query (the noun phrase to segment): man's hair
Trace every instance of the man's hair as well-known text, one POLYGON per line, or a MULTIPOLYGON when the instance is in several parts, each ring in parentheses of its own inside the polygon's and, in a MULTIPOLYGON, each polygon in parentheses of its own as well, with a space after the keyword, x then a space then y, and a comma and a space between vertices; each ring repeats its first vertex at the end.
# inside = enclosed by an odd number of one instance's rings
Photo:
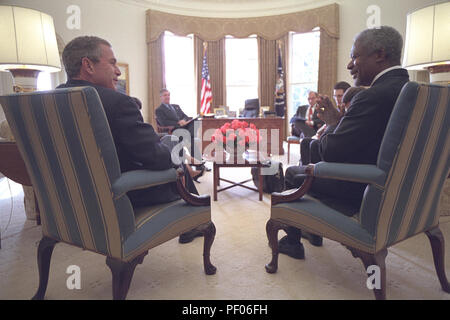
POLYGON ((309 97, 310 92, 311 93, 313 93, 317 98, 319 96, 318 92, 311 90, 310 89, 307 93, 309 97))
POLYGON ((395 29, 391 27, 387 26, 382 26, 378 28, 368 29, 361 32, 356 36, 355 41, 358 41, 361 46, 365 49, 367 54, 371 54, 377 51, 384 50, 386 57, 387 61, 393 65, 400 64, 401 59, 401 55, 403 44, 403 40, 401 34, 395 29))
POLYGON ((342 89, 344 93, 349 87, 350 89, 351 85, 348 83, 344 81, 339 81, 341 82, 336 83, 333 89, 336 90, 342 89))
POLYGON ((164 88, 159 91, 159 95, 162 96, 163 93, 168 92, 169 92, 169 90, 165 88, 164 88))
POLYGON ((342 101, 345 104, 349 103, 356 94, 366 89, 363 87, 349 87, 344 93, 342 101))
POLYGON ((99 60, 101 55, 101 50, 100 45, 102 44, 111 47, 110 43, 105 40, 95 36, 80 36, 70 41, 65 47, 62 54, 63 63, 68 77, 69 79, 78 76, 80 73, 81 66, 83 57, 87 57, 96 64, 99 60))

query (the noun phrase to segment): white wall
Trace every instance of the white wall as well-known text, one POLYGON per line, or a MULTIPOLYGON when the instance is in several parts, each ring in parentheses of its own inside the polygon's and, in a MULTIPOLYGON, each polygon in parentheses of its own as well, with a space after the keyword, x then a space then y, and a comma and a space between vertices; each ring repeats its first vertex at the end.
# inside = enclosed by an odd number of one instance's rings
POLYGON ((116 56, 119 62, 129 63, 130 87, 130 95, 138 97, 143 102, 143 110, 147 110, 147 59, 145 9, 141 6, 131 5, 116 1, 104 0, 0 0, 0 4, 20 6, 35 9, 47 13, 53 17, 56 31, 62 38, 66 44, 75 37, 83 35, 94 35, 105 39, 111 43, 116 56), (80 9, 81 24, 79 30, 72 30, 68 28, 66 22, 70 15, 65 12, 70 5, 77 5, 80 9))
MULTIPOLYGON (((353 81, 346 67, 350 60, 349 58, 354 36, 361 31, 367 28, 367 20, 371 14, 366 13, 367 8, 371 5, 377 5, 380 9, 380 25, 388 25, 398 30, 405 39, 406 27, 406 17, 407 13, 416 9, 438 2, 438 0, 347 0, 335 1, 339 4, 340 10, 340 37, 338 45, 338 81, 346 81, 353 85, 353 81)), ((414 72, 409 74, 414 77, 414 72)))

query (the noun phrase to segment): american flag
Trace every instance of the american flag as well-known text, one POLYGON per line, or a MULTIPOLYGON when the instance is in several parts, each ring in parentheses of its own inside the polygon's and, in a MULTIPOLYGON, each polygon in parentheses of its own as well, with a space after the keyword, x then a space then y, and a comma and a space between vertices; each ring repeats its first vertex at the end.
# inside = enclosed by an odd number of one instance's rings
POLYGON ((207 62, 206 47, 205 47, 203 60, 202 73, 202 78, 201 99, 201 106, 200 110, 201 114, 205 114, 210 113, 212 94, 210 80, 208 67, 207 62))
POLYGON ((281 45, 279 45, 278 50, 278 59, 277 78, 275 90, 275 109, 277 116, 283 117, 285 113, 285 99, 284 76, 282 63, 281 52, 281 45))

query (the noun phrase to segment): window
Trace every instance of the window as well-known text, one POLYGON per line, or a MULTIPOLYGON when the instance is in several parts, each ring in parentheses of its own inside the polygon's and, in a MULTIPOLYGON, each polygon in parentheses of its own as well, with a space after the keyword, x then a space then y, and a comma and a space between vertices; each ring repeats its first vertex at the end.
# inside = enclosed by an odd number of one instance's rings
POLYGON ((314 31, 307 33, 290 33, 290 46, 291 50, 290 55, 290 78, 288 81, 290 98, 289 96, 288 116, 289 120, 295 113, 298 106, 308 104, 307 98, 307 94, 309 90, 317 91, 319 60, 320 31, 314 31))
POLYGON ((237 111, 244 108, 245 100, 249 99, 258 98, 258 58, 257 41, 256 37, 252 37, 241 39, 229 37, 231 38, 226 38, 225 46, 226 56, 226 101, 230 111, 237 111))
POLYGON ((193 36, 178 36, 166 31, 164 37, 165 67, 165 73, 166 85, 171 94, 171 103, 175 104, 179 104, 183 111, 189 116, 195 116, 197 113, 197 109, 194 64, 194 59, 193 36))

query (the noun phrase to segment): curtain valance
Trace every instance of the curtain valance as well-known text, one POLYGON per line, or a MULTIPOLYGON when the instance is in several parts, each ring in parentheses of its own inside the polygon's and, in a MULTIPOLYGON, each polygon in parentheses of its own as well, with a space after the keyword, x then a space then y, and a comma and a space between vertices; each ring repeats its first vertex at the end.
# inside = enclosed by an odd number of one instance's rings
POLYGON ((222 39, 227 35, 242 38, 255 34, 267 40, 274 40, 279 39, 289 32, 307 32, 317 27, 326 32, 328 36, 335 38, 339 38, 339 12, 337 4, 332 4, 323 7, 287 14, 271 16, 242 18, 211 18, 180 15, 151 10, 147 10, 147 43, 154 41, 166 30, 178 35, 185 36, 189 34, 193 34, 206 41, 216 41, 222 39))

